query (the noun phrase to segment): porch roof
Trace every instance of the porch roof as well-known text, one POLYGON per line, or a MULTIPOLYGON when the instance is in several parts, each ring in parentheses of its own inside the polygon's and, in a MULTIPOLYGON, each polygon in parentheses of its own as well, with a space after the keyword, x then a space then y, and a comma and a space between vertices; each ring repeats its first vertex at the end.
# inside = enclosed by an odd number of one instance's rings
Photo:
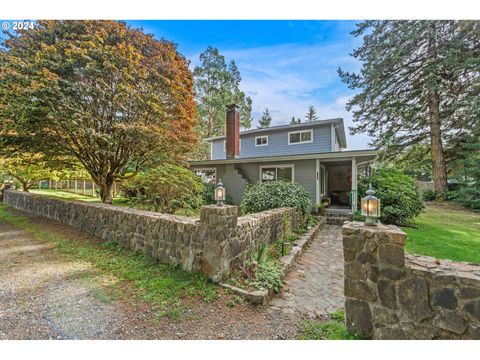
POLYGON ((190 166, 207 166, 228 164, 249 163, 259 163, 266 162, 287 161, 299 160, 318 159, 328 161, 350 160, 355 156, 357 159, 357 163, 373 160, 378 155, 379 151, 372 149, 368 149, 364 150, 341 151, 337 152, 314 153, 297 155, 279 156, 259 157, 232 159, 206 160, 194 161, 189 161, 190 166))

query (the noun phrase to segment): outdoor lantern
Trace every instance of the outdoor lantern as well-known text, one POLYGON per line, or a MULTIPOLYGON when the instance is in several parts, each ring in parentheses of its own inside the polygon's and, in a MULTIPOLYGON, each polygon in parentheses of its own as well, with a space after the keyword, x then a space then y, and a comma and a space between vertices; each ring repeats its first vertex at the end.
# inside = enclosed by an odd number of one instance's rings
POLYGON ((216 186, 215 191, 215 200, 217 201, 217 205, 220 206, 224 205, 223 204, 223 201, 225 201, 225 189, 222 183, 221 182, 221 178, 216 186))
POLYGON ((370 186, 369 190, 365 193, 368 195, 361 199, 361 203, 362 215, 366 216, 366 220, 365 225, 376 225, 376 218, 380 218, 380 200, 374 196, 375 192, 370 186))

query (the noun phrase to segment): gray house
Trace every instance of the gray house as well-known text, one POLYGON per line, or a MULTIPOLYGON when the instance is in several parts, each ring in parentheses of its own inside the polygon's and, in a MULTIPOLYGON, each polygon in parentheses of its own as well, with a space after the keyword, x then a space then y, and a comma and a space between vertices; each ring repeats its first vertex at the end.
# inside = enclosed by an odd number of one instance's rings
POLYGON ((235 203, 239 204, 247 184, 277 180, 297 182, 302 185, 310 192, 312 204, 318 204, 324 199, 329 199, 331 211, 346 213, 357 210, 357 197, 350 194, 356 194, 358 174, 366 168, 376 157, 378 151, 372 150, 341 151, 347 146, 343 119, 339 118, 250 130, 240 132, 238 108, 234 105, 227 107, 226 135, 206 139, 211 143, 211 160, 189 162, 191 167, 200 175, 213 182, 220 179, 235 203))

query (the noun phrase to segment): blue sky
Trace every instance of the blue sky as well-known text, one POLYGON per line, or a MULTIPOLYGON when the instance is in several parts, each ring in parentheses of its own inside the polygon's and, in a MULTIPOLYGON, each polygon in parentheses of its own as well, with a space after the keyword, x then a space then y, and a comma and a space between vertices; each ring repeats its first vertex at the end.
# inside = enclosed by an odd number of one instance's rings
MULTIPOLYGON (((192 68, 199 63, 199 55, 210 45, 216 47, 225 56, 227 61, 235 59, 242 76, 241 89, 254 100, 252 114, 254 127, 264 108, 268 108, 272 115, 274 125, 288 123, 292 116, 304 118, 309 104, 314 105, 320 118, 343 117, 347 127, 352 124, 351 115, 345 109, 345 103, 352 93, 339 79, 336 70, 339 66, 348 70, 359 70, 360 64, 348 55, 360 43, 361 39, 355 39, 350 33, 355 27, 356 21, 187 21, 128 21, 132 26, 143 27, 146 32, 177 43, 179 51, 190 60, 192 68)), ((366 135, 349 136, 347 129, 347 142, 349 150, 367 148, 368 139, 366 135)))

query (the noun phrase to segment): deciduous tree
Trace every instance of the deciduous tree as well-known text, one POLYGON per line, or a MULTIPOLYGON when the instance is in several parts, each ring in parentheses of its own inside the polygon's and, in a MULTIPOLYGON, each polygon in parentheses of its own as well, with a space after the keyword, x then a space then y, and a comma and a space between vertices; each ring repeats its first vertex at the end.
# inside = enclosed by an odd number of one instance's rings
POLYGON ((34 30, 21 30, 4 40, 0 66, 0 141, 3 146, 11 146, 18 152, 28 150, 42 153, 47 157, 64 156, 76 158, 99 186, 102 202, 111 203, 113 182, 133 174, 153 161, 182 157, 190 151, 197 140, 196 135, 192 130, 196 124, 192 74, 188 67, 188 62, 176 49, 175 45, 165 40, 158 40, 121 22, 111 21, 39 21, 34 30))
POLYGON ((9 175, 17 180, 21 185, 23 191, 27 192, 40 181, 55 177, 55 171, 49 168, 48 163, 44 161, 43 155, 38 154, 25 154, 12 158, 4 158, 0 159, 0 172, 9 175))

